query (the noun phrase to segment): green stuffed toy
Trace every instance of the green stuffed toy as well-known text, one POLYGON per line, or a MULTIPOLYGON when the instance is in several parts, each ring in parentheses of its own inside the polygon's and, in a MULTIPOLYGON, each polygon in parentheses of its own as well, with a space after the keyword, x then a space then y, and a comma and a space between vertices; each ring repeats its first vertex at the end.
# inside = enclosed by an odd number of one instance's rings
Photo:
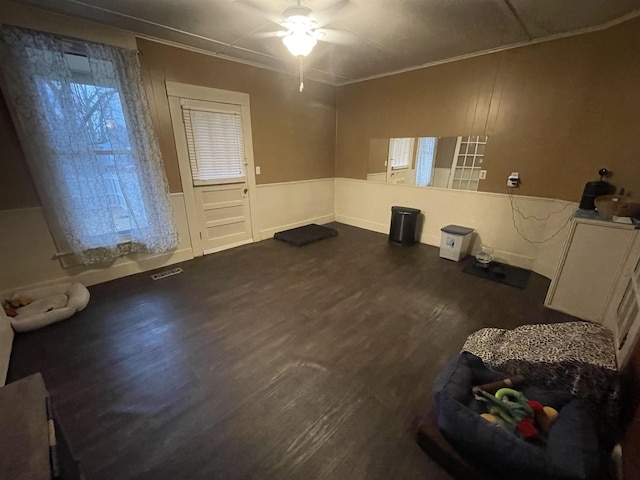
POLYGON ((532 439, 537 437, 539 433, 535 425, 535 420, 547 432, 557 415, 557 411, 550 407, 544 407, 537 401, 529 400, 519 391, 509 388, 501 388, 493 395, 483 390, 477 390, 475 398, 488 404, 489 414, 482 414, 482 417, 495 424, 502 426, 508 425, 516 428, 525 439, 532 439))

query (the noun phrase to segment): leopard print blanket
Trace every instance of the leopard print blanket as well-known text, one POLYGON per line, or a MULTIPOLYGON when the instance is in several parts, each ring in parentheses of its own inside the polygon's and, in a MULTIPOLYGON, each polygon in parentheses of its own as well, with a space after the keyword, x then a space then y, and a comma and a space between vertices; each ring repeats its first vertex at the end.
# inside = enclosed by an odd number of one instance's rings
POLYGON ((463 346, 463 351, 467 351, 481 358, 487 366, 510 375, 524 375, 528 382, 546 388, 570 393, 577 397, 589 401, 598 420, 600 433, 609 437, 616 435, 614 426, 618 424, 619 381, 613 336, 609 330, 601 326, 587 322, 569 322, 556 324, 525 325, 512 330, 489 328, 482 329, 470 335, 463 346))

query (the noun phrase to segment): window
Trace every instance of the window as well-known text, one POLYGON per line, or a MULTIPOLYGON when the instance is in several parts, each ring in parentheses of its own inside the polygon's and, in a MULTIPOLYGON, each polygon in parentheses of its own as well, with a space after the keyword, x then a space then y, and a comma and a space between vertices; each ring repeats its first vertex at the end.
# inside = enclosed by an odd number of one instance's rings
POLYGON ((431 184, 437 145, 437 137, 420 137, 418 140, 417 159, 416 164, 416 185, 421 186, 427 186, 431 184))
MULTIPOLYGON (((61 166, 66 184, 72 186, 77 194, 82 195, 83 185, 92 185, 94 177, 100 177, 104 187, 103 194, 116 231, 121 235, 121 241, 129 241, 132 225, 132 219, 122 187, 129 189, 129 195, 135 197, 135 203, 138 207, 137 221, 142 228, 148 223, 137 178, 137 171, 131 148, 119 92, 114 86, 96 85, 92 77, 89 60, 86 56, 65 52, 64 56, 70 72, 70 78, 68 83, 50 79, 45 75, 40 75, 35 78, 41 93, 42 106, 51 122, 51 135, 55 135, 56 124, 68 121, 64 105, 66 95, 70 93, 77 128, 85 133, 88 142, 97 161, 95 167, 90 169, 78 169, 73 167, 73 162, 64 162, 64 158, 73 154, 73 148, 66 148, 63 143, 56 152, 63 161, 61 166)), ((102 230, 93 232, 99 236, 112 227, 103 223, 102 230)), ((113 68, 108 62, 100 61, 102 68, 113 68)))
POLYGON ((220 104, 220 110, 215 110, 191 107, 185 104, 182 108, 193 183, 196 186, 225 183, 239 183, 246 180, 246 170, 242 122, 240 106, 220 104))
POLYGON ((17 130, 53 236, 61 254, 71 253, 82 263, 98 263, 112 260, 129 252, 161 253, 175 248, 177 241, 164 169, 144 92, 136 52, 3 25, 0 30, 0 52, 4 61, 0 77, 7 101, 11 104, 17 130))

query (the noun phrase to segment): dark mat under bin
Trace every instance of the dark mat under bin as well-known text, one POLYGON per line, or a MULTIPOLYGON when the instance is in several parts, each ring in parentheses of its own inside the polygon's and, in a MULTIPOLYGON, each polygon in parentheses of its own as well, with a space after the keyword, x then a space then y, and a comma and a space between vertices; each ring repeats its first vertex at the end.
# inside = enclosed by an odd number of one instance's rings
POLYGON ((525 289, 527 285, 532 271, 496 262, 492 262, 487 269, 479 266, 474 260, 464 267, 463 272, 518 288, 525 289))
POLYGON ((273 238, 298 246, 302 246, 313 242, 332 237, 337 236, 338 234, 337 230, 315 224, 308 225, 276 233, 273 238))

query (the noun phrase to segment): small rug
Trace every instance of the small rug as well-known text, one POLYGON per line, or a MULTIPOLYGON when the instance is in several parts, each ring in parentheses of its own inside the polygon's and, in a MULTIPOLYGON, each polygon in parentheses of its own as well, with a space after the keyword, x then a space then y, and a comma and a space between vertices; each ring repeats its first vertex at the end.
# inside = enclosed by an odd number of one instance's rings
POLYGON ((337 230, 315 224, 308 225, 276 233, 273 238, 298 246, 302 246, 313 242, 332 237, 337 236, 338 234, 337 230))
POLYGON ((463 268, 463 272, 518 288, 525 289, 527 285, 532 271, 496 262, 491 262, 488 268, 477 266, 477 262, 473 261, 463 268))

